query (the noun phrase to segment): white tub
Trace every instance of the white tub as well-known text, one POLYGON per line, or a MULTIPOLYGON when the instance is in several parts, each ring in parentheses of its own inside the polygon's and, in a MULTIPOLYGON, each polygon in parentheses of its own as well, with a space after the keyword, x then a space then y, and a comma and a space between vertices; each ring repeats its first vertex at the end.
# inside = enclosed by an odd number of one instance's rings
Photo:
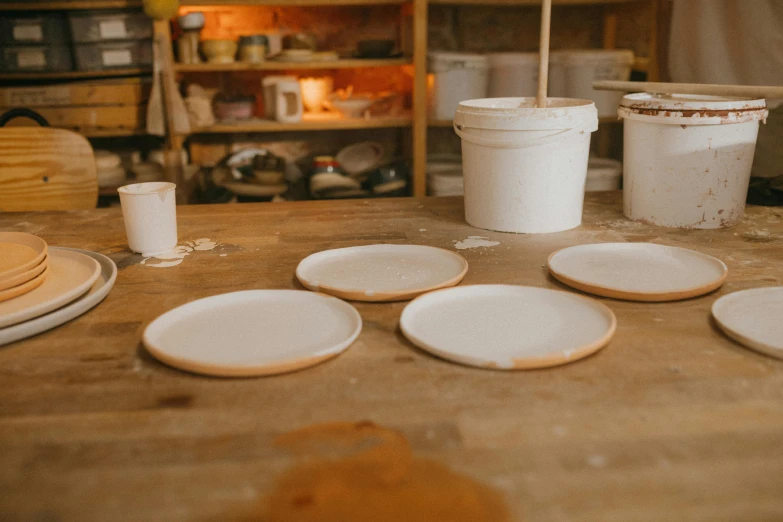
POLYGON ((635 57, 633 52, 629 50, 573 50, 559 51, 552 53, 550 72, 551 84, 550 95, 594 100, 599 117, 611 117, 615 115, 618 106, 623 97, 623 93, 610 91, 597 91, 592 88, 593 81, 610 80, 629 81, 635 57))
POLYGON ((476 227, 489 230, 520 233, 548 233, 571 229, 581 224, 582 210, 591 132, 597 130, 598 120, 594 104, 588 100, 554 98, 549 100, 549 107, 544 109, 534 108, 535 98, 497 98, 466 101, 460 104, 454 122, 455 131, 462 139, 462 146, 466 221, 476 227))
POLYGON ((641 93, 625 96, 618 111, 619 116, 624 118, 624 214, 631 219, 668 227, 708 229, 730 227, 740 222, 743 217, 759 124, 768 114, 765 101, 705 96, 675 95, 654 95, 641 93))
POLYGON ((489 74, 489 65, 488 58, 484 55, 466 53, 430 52, 428 55, 429 71, 432 75, 430 89, 430 117, 440 120, 453 120, 457 108, 460 102, 467 100, 487 97, 489 74))
POLYGON ((489 97, 493 98, 510 97, 534 97, 537 92, 539 57, 538 53, 517 53, 509 52, 488 54, 489 66, 489 97))

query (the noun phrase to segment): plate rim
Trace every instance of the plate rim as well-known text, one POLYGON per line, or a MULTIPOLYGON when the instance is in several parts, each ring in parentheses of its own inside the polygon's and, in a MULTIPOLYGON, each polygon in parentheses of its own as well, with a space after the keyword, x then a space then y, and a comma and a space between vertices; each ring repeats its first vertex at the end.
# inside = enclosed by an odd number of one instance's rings
POLYGON ((568 286, 580 291, 599 296, 622 300, 644 302, 665 302, 682 300, 705 295, 718 289, 724 284, 728 276, 728 267, 723 261, 713 256, 691 249, 680 247, 647 242, 606 242, 604 243, 588 243, 561 248, 551 253, 547 260, 547 268, 549 272, 555 279, 568 286), (691 252, 701 257, 717 261, 723 270, 720 278, 707 284, 676 291, 654 292, 645 292, 627 291, 594 284, 564 275, 553 268, 552 261, 557 255, 568 249, 598 245, 652 245, 691 252))
POLYGON ((752 339, 738 332, 726 324, 718 318, 717 308, 729 302, 732 298, 737 299, 736 294, 757 293, 769 289, 777 289, 783 294, 783 286, 769 286, 765 287, 758 287, 741 290, 725 294, 716 300, 712 305, 710 309, 710 314, 718 327, 727 337, 745 347, 777 359, 783 359, 783 349, 774 347, 763 342, 752 339))
POLYGON ((48 251, 42 261, 37 265, 23 272, 5 280, 0 280, 0 293, 6 290, 8 290, 26 283, 41 275, 48 267, 48 251), (17 278, 21 278, 22 282, 20 283, 13 284, 4 288, 1 286, 5 285, 8 280, 12 280, 17 278), (32 277, 28 274, 33 273, 32 277))
POLYGON ((357 309, 348 303, 333 296, 324 294, 292 289, 251 289, 217 294, 196 299, 167 310, 150 321, 144 326, 141 341, 146 350, 157 360, 175 369, 201 375, 216 377, 257 377, 283 374, 311 367, 336 357, 346 351, 357 339, 363 328, 363 320, 357 309), (355 328, 347 338, 339 343, 319 351, 312 355, 296 359, 289 359, 273 364, 251 366, 223 365, 212 365, 180 357, 170 355, 151 340, 149 332, 153 325, 172 312, 199 302, 233 294, 279 293, 277 292, 295 292, 304 296, 317 296, 335 300, 355 322, 355 328))
MULTIPOLYGON (((2 237, 7 236, 20 235, 34 238, 34 242, 39 242, 43 244, 42 249, 38 251, 37 255, 33 260, 13 269, 0 273, 0 279, 5 279, 9 277, 13 277, 31 268, 35 267, 42 262, 48 251, 48 245, 46 241, 40 237, 30 233, 15 231, 0 231, 0 241, 6 242, 19 243, 15 241, 4 241, 2 237)), ((29 246, 27 243, 20 243, 29 246)))
POLYGON ((295 272, 297 280, 310 291, 325 293, 343 299, 365 302, 389 302, 409 300, 430 292, 456 286, 463 280, 469 270, 469 263, 466 258, 457 253, 444 248, 427 245, 385 243, 377 244, 359 245, 322 250, 311 254, 302 259, 297 265, 295 272), (302 265, 311 258, 330 252, 342 250, 366 248, 376 246, 394 246, 417 247, 439 250, 457 258, 463 265, 461 272, 456 276, 438 285, 415 289, 403 292, 375 292, 372 296, 361 291, 347 290, 320 284, 316 285, 306 280, 301 273, 302 265))
MULTIPOLYGON (((47 265, 42 272, 33 278, 23 283, 4 290, 0 291, 0 303, 2 303, 24 295, 34 290, 43 284, 47 279, 50 273, 50 269, 47 265)), ((0 319, 1 322, 5 316, 1 316, 0 319)), ((2 327, 2 323, 0 323, 0 327, 2 327)))
POLYGON ((525 285, 501 284, 477 284, 443 289, 421 295, 406 305, 400 316, 399 325, 401 331, 407 340, 420 349, 445 360, 470 367, 503 371, 532 370, 559 366, 578 361, 599 351, 605 347, 612 341, 617 329, 617 318, 612 309, 602 302, 590 297, 562 290, 525 285), (443 292, 468 290, 474 287, 498 287, 520 289, 534 289, 563 294, 581 300, 598 309, 610 319, 609 327, 601 338, 566 355, 553 355, 522 359, 514 359, 512 367, 503 367, 492 361, 482 361, 472 358, 462 356, 436 348, 414 335, 406 325, 405 318, 411 314, 413 305, 436 294, 443 292))

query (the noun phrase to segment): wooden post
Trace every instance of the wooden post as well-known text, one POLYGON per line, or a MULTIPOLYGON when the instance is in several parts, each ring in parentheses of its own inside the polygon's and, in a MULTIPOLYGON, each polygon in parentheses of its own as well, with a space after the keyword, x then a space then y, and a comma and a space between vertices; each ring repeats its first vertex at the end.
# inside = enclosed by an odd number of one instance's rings
POLYGON ((413 104, 413 195, 417 197, 425 196, 427 191, 426 168, 428 120, 427 97, 427 42, 428 0, 413 0, 413 22, 414 52, 413 59, 414 69, 413 104))

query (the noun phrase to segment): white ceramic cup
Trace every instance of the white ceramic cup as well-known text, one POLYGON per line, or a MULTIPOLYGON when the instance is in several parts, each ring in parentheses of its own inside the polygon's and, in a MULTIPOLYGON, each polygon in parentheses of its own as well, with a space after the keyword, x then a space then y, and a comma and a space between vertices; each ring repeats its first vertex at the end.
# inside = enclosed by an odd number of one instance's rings
POLYGON ((177 226, 176 217, 175 184, 166 182, 150 182, 126 185, 118 189, 129 247, 132 251, 146 255, 154 255, 172 250, 177 245, 177 226))

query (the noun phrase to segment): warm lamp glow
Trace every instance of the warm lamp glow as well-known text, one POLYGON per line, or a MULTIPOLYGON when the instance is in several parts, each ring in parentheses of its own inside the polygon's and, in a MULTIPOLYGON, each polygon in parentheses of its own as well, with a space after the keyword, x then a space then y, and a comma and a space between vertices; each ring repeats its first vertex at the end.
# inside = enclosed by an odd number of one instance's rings
POLYGON ((301 89, 302 99, 305 108, 310 112, 319 112, 323 110, 325 101, 333 90, 333 78, 329 77, 323 77, 321 78, 301 78, 299 81, 301 89))

